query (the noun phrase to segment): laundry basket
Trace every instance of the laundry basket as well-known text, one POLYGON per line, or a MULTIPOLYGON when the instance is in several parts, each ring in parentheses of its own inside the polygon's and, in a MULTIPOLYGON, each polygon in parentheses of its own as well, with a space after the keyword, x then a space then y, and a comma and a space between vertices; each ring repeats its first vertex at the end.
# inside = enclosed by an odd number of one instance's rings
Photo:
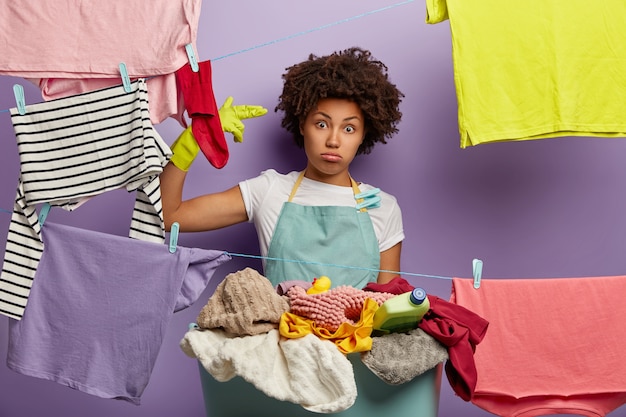
MULTIPOLYGON (((356 402, 348 409, 331 415, 346 417, 390 416, 397 417, 437 417, 438 411, 442 370, 441 364, 408 382, 400 385, 389 385, 379 378, 361 362, 359 353, 354 353, 347 355, 353 365, 357 391, 356 402)), ((296 404, 277 400, 267 396, 239 376, 225 382, 216 381, 200 364, 200 373, 207 417, 303 417, 320 416, 320 414, 308 411, 296 404)))

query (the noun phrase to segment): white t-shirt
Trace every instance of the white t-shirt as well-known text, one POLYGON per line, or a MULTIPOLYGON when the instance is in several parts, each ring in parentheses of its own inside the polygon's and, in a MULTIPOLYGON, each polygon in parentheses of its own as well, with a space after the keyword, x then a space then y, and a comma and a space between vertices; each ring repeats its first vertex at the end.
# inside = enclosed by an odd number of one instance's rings
MULTIPOLYGON (((269 246, 283 203, 287 201, 299 174, 296 170, 285 175, 271 169, 262 172, 260 176, 240 182, 239 184, 249 221, 254 223, 258 235, 261 255, 266 257, 269 246)), ((404 239, 401 211, 394 196, 382 191, 378 194, 381 198, 381 207, 368 209, 381 252, 390 248, 404 239)), ((308 206, 356 206, 356 202, 352 188, 328 184, 304 178, 291 202, 308 206)), ((361 192, 373 189, 371 185, 360 183, 358 185, 361 192)))

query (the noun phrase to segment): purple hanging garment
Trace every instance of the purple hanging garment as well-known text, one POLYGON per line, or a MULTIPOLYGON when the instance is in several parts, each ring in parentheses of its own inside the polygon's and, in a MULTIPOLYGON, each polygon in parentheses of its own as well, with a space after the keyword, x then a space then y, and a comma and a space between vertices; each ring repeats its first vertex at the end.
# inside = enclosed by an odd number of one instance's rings
POLYGON ((10 319, 10 328, 7 366, 20 374, 50 380, 99 397, 123 399, 138 404, 148 382, 170 319, 174 312, 184 309, 197 300, 218 266, 231 259, 225 251, 178 247, 175 253, 170 253, 167 245, 144 241, 47 222, 41 229, 45 247, 31 292, 28 308, 21 320, 10 319))

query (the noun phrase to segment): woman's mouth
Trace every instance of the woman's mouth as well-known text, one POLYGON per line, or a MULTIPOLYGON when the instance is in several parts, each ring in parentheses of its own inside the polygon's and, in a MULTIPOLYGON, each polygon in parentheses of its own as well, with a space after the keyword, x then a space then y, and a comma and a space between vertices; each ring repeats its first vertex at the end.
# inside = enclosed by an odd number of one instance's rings
POLYGON ((338 162, 343 158, 339 155, 334 153, 325 153, 321 154, 322 159, 329 162, 338 162))

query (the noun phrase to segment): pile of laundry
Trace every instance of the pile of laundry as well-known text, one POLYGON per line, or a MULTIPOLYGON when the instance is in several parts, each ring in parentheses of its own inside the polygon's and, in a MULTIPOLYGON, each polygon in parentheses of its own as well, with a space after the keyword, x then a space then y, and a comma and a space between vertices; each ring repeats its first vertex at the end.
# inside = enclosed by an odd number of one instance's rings
POLYGON ((186 333, 179 345, 187 356, 198 359, 206 371, 218 381, 225 382, 239 375, 269 397, 298 404, 310 411, 321 413, 340 412, 352 406, 358 396, 352 365, 346 354, 360 352, 362 362, 376 375, 388 384, 398 385, 409 381, 447 360, 446 372, 454 387, 470 392, 475 384, 475 375, 465 372, 473 366, 460 367, 458 362, 451 364, 453 358, 465 361, 472 358, 473 347, 483 338, 487 323, 467 310, 455 316, 435 313, 441 304, 455 312, 466 309, 429 295, 435 306, 420 323, 430 319, 432 326, 419 327, 405 333, 393 333, 373 337, 373 315, 385 300, 414 288, 405 280, 398 276, 388 284, 370 284, 363 289, 341 286, 319 293, 306 293, 312 282, 287 281, 274 288, 268 279, 253 269, 247 268, 228 275, 219 285, 199 314, 196 323, 186 333), (463 328, 458 337, 446 333, 452 328, 463 328), (440 327, 448 330, 434 330, 440 327))

